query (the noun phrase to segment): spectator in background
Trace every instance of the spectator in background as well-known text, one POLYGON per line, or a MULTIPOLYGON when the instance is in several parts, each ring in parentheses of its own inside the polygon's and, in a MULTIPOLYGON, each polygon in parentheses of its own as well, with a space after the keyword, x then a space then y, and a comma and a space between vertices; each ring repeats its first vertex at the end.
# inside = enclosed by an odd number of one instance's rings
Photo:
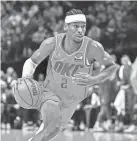
POLYGON ((53 4, 53 5, 50 9, 51 14, 52 12, 52 16, 54 16, 58 21, 60 19, 63 14, 63 10, 62 5, 61 7, 58 1, 54 1, 53 4))
POLYGON ((59 33, 63 33, 64 31, 63 27, 64 23, 63 20, 59 20, 56 24, 54 31, 54 35, 58 34, 59 33), (56 32, 57 32, 57 33, 56 34, 56 32))
POLYGON ((18 111, 20 107, 16 102, 13 95, 12 90, 12 85, 14 85, 15 81, 17 78, 17 76, 13 68, 8 66, 7 71, 5 75, 4 72, 0 71, 2 72, 1 75, 1 86, 2 90, 1 97, 1 101, 3 106, 2 121, 2 128, 7 129, 14 128, 14 121, 18 115, 18 111))
POLYGON ((85 109, 89 110, 89 114, 87 115, 90 116, 86 119, 90 121, 86 122, 90 124, 88 124, 89 126, 87 127, 92 128, 93 128, 97 118, 98 112, 99 114, 100 106, 100 99, 98 95, 98 85, 95 85, 92 89, 92 91, 90 91, 91 96, 89 104, 84 106, 85 110, 87 110, 85 109))
POLYGON ((95 18, 93 22, 92 20, 92 26, 89 30, 87 34, 88 37, 94 40, 99 41, 100 41, 101 34, 101 30, 97 25, 95 18))
POLYGON ((33 50, 35 50, 39 47, 40 43, 44 40, 46 36, 46 32, 47 32, 45 28, 43 26, 39 26, 37 31, 33 33, 31 39, 32 37, 33 46, 33 50))
MULTIPOLYGON (((95 124, 94 129, 96 131, 102 131, 106 130, 108 131, 112 129, 112 118, 111 120, 112 112, 111 103, 113 103, 117 94, 117 93, 119 89, 118 80, 118 76, 117 74, 119 73, 115 73, 111 78, 107 80, 102 83, 99 84, 99 95, 101 104, 100 111, 97 117, 97 120, 95 124), (103 122, 106 121, 106 122, 103 126, 103 122)), ((116 57, 113 53, 113 57, 112 57, 114 61, 116 61, 116 57)))
POLYGON ((120 68, 119 75, 120 78, 122 82, 122 85, 127 86, 127 88, 130 84, 130 80, 132 65, 130 59, 128 55, 123 55, 121 58, 121 64, 122 64, 120 68))
POLYGON ((134 93, 135 94, 133 98, 133 102, 131 103, 134 103, 133 107, 133 111, 132 109, 133 112, 132 115, 131 124, 128 128, 124 130, 124 132, 129 133, 134 133, 132 132, 137 133, 137 56, 133 64, 132 65, 132 70, 130 78, 131 83, 134 93))
POLYGON ((104 28, 103 28, 101 33, 100 42, 105 46, 107 47, 105 48, 111 49, 116 47, 116 24, 115 20, 111 20, 107 23, 109 24, 104 28))
POLYGON ((15 128, 14 123, 14 121, 18 115, 18 113, 20 109, 20 107, 15 100, 14 96, 11 89, 9 89, 6 94, 6 101, 7 109, 6 107, 7 111, 7 117, 5 117, 9 120, 7 120, 10 125, 10 128, 15 128))
POLYGON ((121 82, 120 87, 120 89, 115 100, 114 105, 116 108, 118 112, 118 121, 117 121, 118 123, 115 128, 115 131, 118 132, 123 131, 124 127, 124 124, 129 124, 131 120, 132 111, 133 105, 132 101, 134 96, 130 81, 131 72, 132 66, 130 59, 128 55, 123 55, 121 59, 121 64, 122 64, 119 70, 119 77, 121 82))
POLYGON ((8 123, 7 122, 7 117, 6 119, 7 115, 7 108, 6 110, 7 107, 6 102, 6 98, 7 84, 5 80, 5 74, 1 69, 0 74, 1 79, 0 80, 1 94, 0 99, 1 97, 1 128, 3 129, 8 128, 9 129, 10 128, 10 124, 8 123))
MULTIPOLYGON (((60 32, 62 23, 61 23, 65 12, 63 11, 68 11, 70 8, 79 6, 77 1, 74 5, 74 2, 65 2, 67 1, 59 2, 55 2, 57 1, 52 2, 46 1, 34 2, 30 2, 26 1, 22 2, 12 1, 12 2, 5 1, 1 3, 2 23, 2 47, 2 60, 7 61, 7 59, 11 60, 20 59, 24 49, 30 48, 31 43, 32 45, 31 38, 32 34, 36 32, 38 27, 42 25, 47 29, 48 33, 46 36, 49 37, 56 31, 60 32), (19 37, 16 31, 16 26, 21 29, 19 37), (10 39, 7 44, 7 38, 11 38, 10 39), (17 47, 22 46, 21 49, 17 47), (18 43, 21 41, 23 41, 22 43, 18 43), (7 56, 3 56, 3 52, 5 55, 7 56), (59 25, 59 31, 58 28, 58 23, 59 25), (16 42, 17 39, 19 42, 16 42), (18 52, 20 53, 18 56, 18 52)), ((106 47, 109 48, 116 47, 116 42, 121 49, 124 46, 131 46, 132 44, 136 44, 136 39, 134 35, 136 35, 136 20, 135 16, 136 16, 135 12, 136 6, 136 2, 101 2, 103 3, 97 2, 90 2, 86 9, 84 8, 85 13, 87 13, 90 23, 87 30, 91 29, 89 32, 89 36, 90 38, 90 31, 93 39, 96 38, 100 35, 100 29, 101 31, 101 38, 100 42, 106 47), (92 23, 96 26, 92 28, 92 23)), ((27 55, 23 56, 26 57, 27 55)), ((94 39, 97 40, 99 39, 94 39)))
POLYGON ((131 83, 132 86, 135 94, 137 95, 137 56, 133 64, 132 65, 132 70, 130 79, 131 83))
POLYGON ((90 127, 90 115, 92 106, 91 105, 91 96, 87 97, 84 101, 85 101, 84 105, 83 109, 84 108, 85 113, 86 125, 86 129, 89 129, 90 127))
POLYGON ((82 102, 78 104, 76 108, 76 110, 73 115, 72 118, 73 122, 74 120, 74 125, 73 129, 76 130, 84 130, 85 129, 86 121, 85 110, 84 112, 83 102, 82 102))
POLYGON ((6 81, 8 85, 8 89, 10 89, 10 85, 13 79, 13 74, 15 73, 13 68, 12 67, 8 67, 6 73, 6 81))

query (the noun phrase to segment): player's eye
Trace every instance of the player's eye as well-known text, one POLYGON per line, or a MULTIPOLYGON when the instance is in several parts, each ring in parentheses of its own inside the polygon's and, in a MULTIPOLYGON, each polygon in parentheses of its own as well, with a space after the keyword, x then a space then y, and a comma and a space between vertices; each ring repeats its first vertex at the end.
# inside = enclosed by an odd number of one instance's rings
POLYGON ((74 28, 78 28, 78 25, 74 25, 74 28))
POLYGON ((85 28, 86 26, 87 25, 82 25, 81 28, 85 28))

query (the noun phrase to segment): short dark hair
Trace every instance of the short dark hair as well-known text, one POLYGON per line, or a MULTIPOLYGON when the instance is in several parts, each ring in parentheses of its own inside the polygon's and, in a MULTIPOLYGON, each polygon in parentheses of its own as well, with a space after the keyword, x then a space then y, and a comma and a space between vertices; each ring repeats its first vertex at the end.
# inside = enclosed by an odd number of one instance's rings
POLYGON ((66 16, 79 14, 83 14, 84 16, 84 13, 79 9, 73 9, 69 11, 66 13, 66 16))

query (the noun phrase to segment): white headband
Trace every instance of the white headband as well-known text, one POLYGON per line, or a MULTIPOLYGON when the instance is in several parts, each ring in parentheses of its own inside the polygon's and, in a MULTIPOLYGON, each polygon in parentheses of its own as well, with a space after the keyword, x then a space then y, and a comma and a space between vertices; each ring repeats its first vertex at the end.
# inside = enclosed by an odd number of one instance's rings
POLYGON ((75 14, 77 15, 72 15, 66 16, 65 21, 65 23, 80 22, 86 22, 86 18, 85 15, 81 14, 75 14))

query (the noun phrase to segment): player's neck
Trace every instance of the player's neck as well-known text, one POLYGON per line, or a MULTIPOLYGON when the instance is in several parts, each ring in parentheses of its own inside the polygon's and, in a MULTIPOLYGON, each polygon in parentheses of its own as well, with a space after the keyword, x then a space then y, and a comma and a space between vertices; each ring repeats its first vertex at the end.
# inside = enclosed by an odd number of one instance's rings
POLYGON ((78 43, 74 41, 68 37, 67 36, 64 38, 64 42, 63 46, 64 50, 68 52, 70 54, 74 52, 80 48, 82 43, 83 42, 78 43))

